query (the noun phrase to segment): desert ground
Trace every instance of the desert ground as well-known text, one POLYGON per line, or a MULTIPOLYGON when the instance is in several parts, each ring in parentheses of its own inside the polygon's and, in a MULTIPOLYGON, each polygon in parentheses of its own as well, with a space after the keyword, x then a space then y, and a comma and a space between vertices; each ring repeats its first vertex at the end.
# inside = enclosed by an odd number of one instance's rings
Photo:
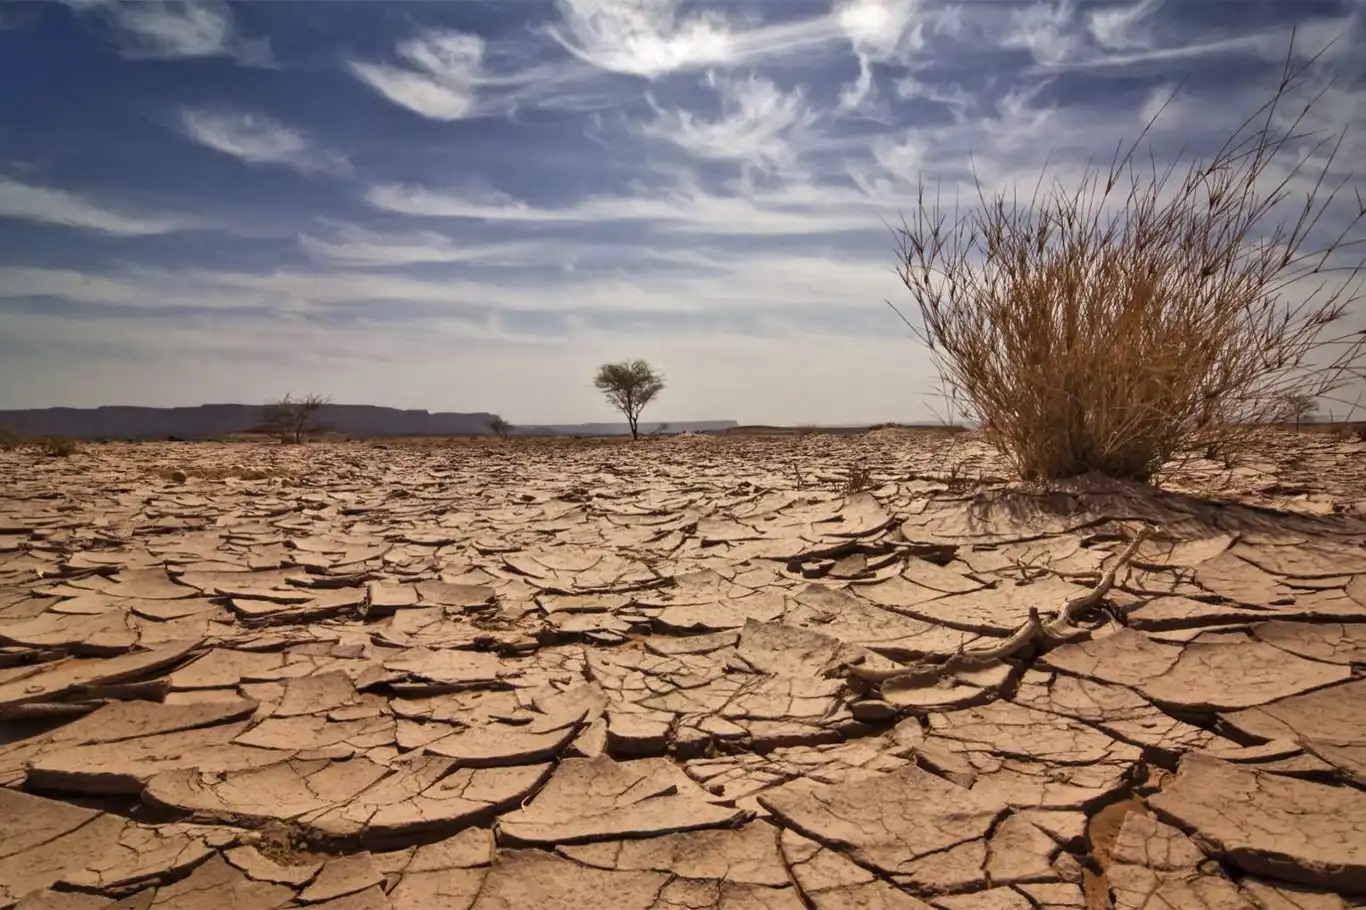
POLYGON ((1231 463, 1192 457, 1162 476, 1159 490, 1091 478, 1043 487, 1010 482, 1006 464, 973 435, 884 430, 858 435, 571 440, 92 444, 68 458, 0 453, 0 908, 575 910, 1024 910, 1030 908, 1325 910, 1366 904, 1366 442, 1326 433, 1271 433, 1256 453, 1231 463))

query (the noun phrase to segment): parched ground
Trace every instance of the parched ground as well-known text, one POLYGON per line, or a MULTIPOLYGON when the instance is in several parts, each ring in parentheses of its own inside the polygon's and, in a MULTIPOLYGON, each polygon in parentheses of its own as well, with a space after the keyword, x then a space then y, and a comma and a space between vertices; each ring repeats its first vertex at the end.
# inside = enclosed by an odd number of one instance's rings
POLYGON ((1005 466, 971 437, 886 430, 860 436, 418 443, 94 445, 68 459, 0 454, 0 908, 558 910, 1023 910, 1029 908, 1316 910, 1366 905, 1366 447, 1320 434, 1271 437, 1259 458, 1233 466, 1191 460, 1154 491, 1091 479, 1045 490, 1004 483, 1005 466))

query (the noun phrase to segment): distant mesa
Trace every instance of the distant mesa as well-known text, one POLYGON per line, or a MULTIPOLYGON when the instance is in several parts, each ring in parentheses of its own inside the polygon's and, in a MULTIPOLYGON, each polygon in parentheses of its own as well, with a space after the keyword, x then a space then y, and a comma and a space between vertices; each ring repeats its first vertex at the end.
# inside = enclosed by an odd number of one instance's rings
MULTIPOLYGON (((162 408, 127 406, 107 406, 87 409, 58 407, 41 409, 0 411, 0 428, 25 436, 60 436, 91 439, 202 439, 261 431, 264 405, 230 404, 208 404, 194 407, 162 408)), ((400 436, 445 436, 490 434, 490 413, 433 412, 362 405, 327 404, 317 412, 316 423, 330 433, 359 437, 400 436)), ((620 435, 630 433, 626 423, 514 426, 513 435, 620 435)), ((735 428, 736 421, 704 421, 665 424, 663 432, 703 432, 735 428)), ((642 433, 657 431, 659 424, 641 425, 642 433)))

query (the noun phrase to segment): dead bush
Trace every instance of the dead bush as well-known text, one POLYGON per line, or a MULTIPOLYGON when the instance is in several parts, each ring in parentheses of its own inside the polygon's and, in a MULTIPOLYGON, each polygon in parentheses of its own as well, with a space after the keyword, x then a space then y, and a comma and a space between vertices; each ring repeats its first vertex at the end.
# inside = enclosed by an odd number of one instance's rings
POLYGON ((1147 480, 1180 449, 1234 452, 1287 400, 1318 400, 1362 377, 1366 334, 1341 325, 1360 294, 1363 206, 1360 194, 1349 204, 1335 158, 1342 136, 1318 136, 1302 126, 1315 100, 1298 109, 1293 103, 1317 57, 1299 65, 1290 54, 1273 97, 1242 124, 1213 156, 1159 168, 1154 157, 1136 154, 1148 130, 1104 167, 1089 168, 1079 186, 1049 188, 1042 177, 1030 201, 978 188, 977 204, 951 221, 922 185, 916 214, 899 229, 900 276, 917 304, 921 321, 909 324, 933 353, 946 392, 966 404, 968 416, 1026 479, 1066 478, 1095 470, 1119 478, 1147 480))
POLYGON ((301 444, 320 429, 317 419, 318 414, 331 400, 321 395, 310 393, 298 398, 289 393, 277 402, 266 406, 263 416, 263 427, 285 444, 301 444))
POLYGON ((79 446, 77 442, 70 438, 59 436, 48 436, 36 440, 35 447, 40 454, 49 457, 69 457, 79 451, 79 446))
POLYGON ((843 488, 843 492, 847 495, 852 495, 870 490, 876 485, 872 477, 871 470, 864 465, 857 463, 849 464, 843 488))

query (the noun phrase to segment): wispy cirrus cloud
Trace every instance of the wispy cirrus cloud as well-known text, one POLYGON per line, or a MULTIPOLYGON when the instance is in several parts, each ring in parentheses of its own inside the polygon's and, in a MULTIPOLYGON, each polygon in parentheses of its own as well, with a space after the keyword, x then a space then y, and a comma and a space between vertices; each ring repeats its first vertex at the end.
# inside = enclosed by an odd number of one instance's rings
POLYGON ((308 174, 316 173, 335 174, 348 172, 350 165, 342 156, 317 148, 303 132, 285 125, 263 114, 238 110, 185 108, 180 111, 180 124, 186 136, 203 146, 232 157, 250 165, 280 165, 308 174))
POLYGON ((351 59, 346 66, 359 81, 389 101, 427 119, 448 122, 474 118, 511 116, 527 107, 574 113, 596 111, 619 104, 629 93, 602 83, 594 69, 575 60, 537 62, 538 55, 545 49, 533 43, 508 43, 498 47, 499 54, 491 54, 488 43, 480 36, 443 27, 424 28, 395 45, 400 64, 351 59))
POLYGON ((580 59, 602 70, 650 78, 671 72, 732 62, 741 52, 741 41, 723 14, 716 10, 682 13, 674 0, 627 0, 623 2, 608 0, 556 0, 564 26, 549 31, 568 51, 580 59))
POLYGON ((75 228, 110 235, 134 237, 163 234, 205 226, 206 222, 192 216, 144 213, 102 204, 71 192, 0 178, 0 217, 75 228))
POLYGON ((399 43, 396 51, 408 64, 403 66, 352 60, 348 65, 357 78, 391 101, 427 118, 438 120, 458 120, 472 113, 478 100, 477 88, 486 44, 479 36, 448 29, 432 29, 399 43))
POLYGON ((894 292, 897 279, 886 257, 874 250, 867 255, 842 257, 766 252, 738 255, 704 253, 662 257, 628 272, 621 269, 567 270, 525 259, 521 273, 476 277, 459 266, 424 277, 371 267, 343 271, 306 266, 262 272, 189 268, 127 268, 89 273, 66 269, 0 266, 0 299, 46 298, 133 311, 326 315, 365 306, 380 315, 386 304, 406 307, 408 320, 438 319, 451 314, 469 317, 499 312, 595 318, 615 314, 694 314, 706 312, 734 317, 790 312, 804 308, 860 310, 894 292))
POLYGON ((872 64, 894 60, 922 46, 925 40, 919 0, 842 0, 833 7, 831 15, 852 47, 859 63, 858 79, 841 93, 841 105, 846 108, 856 108, 868 98, 873 89, 872 64))
POLYGON ((541 245, 528 241, 497 243, 458 243, 443 235, 433 232, 405 232, 397 235, 374 232, 351 225, 338 225, 325 238, 303 233, 299 238, 300 249, 318 261, 346 267, 376 268, 429 263, 462 263, 476 265, 508 265, 534 262, 542 249, 541 245))
MULTIPOLYGON (((1037 1, 1003 8, 994 4, 961 3, 952 7, 952 13, 935 16, 934 30, 976 48, 1000 48, 1027 51, 1040 72, 1095 69, 1156 71, 1161 67, 1179 63, 1189 67, 1201 61, 1242 56, 1280 62, 1286 56, 1289 33, 1282 23, 1241 28, 1233 21, 1193 38, 1189 29, 1174 27, 1165 13, 1184 6, 1176 0, 1140 0, 1101 4, 1037 1)), ((1298 22, 1297 53, 1303 56, 1317 51, 1360 28, 1364 5, 1350 2, 1307 9, 1298 22)), ((1339 42, 1334 53, 1343 55, 1354 42, 1339 42)))
POLYGON ((671 143, 699 158, 735 161, 768 169, 792 166, 799 148, 818 118, 799 87, 786 93, 773 82, 754 75, 741 79, 709 73, 708 84, 716 90, 721 104, 720 116, 709 119, 681 109, 666 109, 651 101, 656 113, 655 119, 639 125, 638 130, 645 137, 671 143))
POLYGON ((131 59, 164 59, 228 57, 243 65, 273 66, 273 55, 267 38, 246 38, 239 33, 230 8, 221 0, 76 0, 66 0, 67 4, 80 12, 101 17, 107 23, 122 56, 131 59))
POLYGON ((851 41, 882 59, 903 42, 917 0, 846 0, 827 11, 801 17, 763 21, 737 16, 724 6, 705 9, 687 7, 678 0, 556 0, 561 22, 546 30, 569 54, 603 71, 651 79, 692 70, 739 67, 815 53, 851 41))
POLYGON ((569 205, 551 206, 534 205, 505 194, 433 189, 415 185, 383 184, 369 188, 366 200, 378 210, 409 215, 520 224, 623 223, 647 223, 658 233, 770 236, 789 236, 835 232, 882 230, 880 215, 893 209, 855 193, 792 182, 772 191, 747 194, 715 192, 688 185, 668 193, 592 196, 569 205))

